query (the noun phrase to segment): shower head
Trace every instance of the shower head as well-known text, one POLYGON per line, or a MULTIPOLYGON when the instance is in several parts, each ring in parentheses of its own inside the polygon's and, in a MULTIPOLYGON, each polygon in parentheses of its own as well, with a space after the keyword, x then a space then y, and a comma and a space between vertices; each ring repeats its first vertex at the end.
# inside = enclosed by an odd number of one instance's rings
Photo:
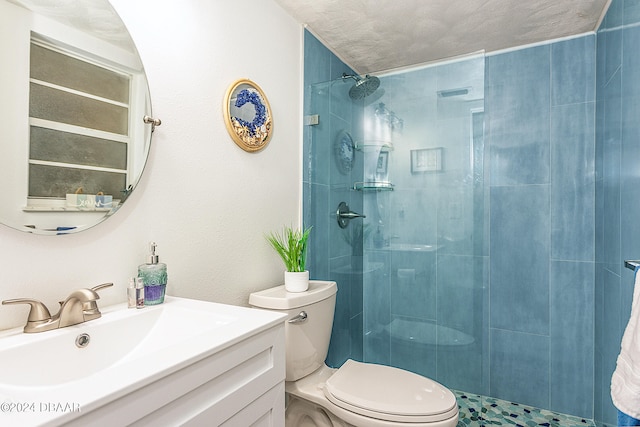
POLYGON ((356 100, 360 100, 370 95, 376 91, 380 85, 380 81, 377 77, 369 75, 362 77, 355 75, 349 75, 343 72, 342 79, 344 80, 350 78, 355 79, 355 84, 351 87, 349 91, 349 95, 352 99, 356 100))

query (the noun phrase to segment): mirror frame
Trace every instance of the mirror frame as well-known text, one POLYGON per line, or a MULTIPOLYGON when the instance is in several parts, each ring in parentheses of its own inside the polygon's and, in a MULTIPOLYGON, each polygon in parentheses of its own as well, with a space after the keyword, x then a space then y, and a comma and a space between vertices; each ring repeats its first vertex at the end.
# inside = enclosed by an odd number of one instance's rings
POLYGON ((273 133, 273 122, 271 110, 268 100, 261 88, 251 80, 245 79, 240 79, 233 83, 228 89, 225 95, 223 107, 224 120, 228 133, 236 144, 242 149, 248 152, 256 152, 264 149, 270 140, 273 133), (255 114, 252 121, 250 122, 234 115, 234 109, 239 109, 248 103, 253 105, 255 109, 255 114))
MULTIPOLYGON (((113 12, 113 17, 119 19, 127 34, 125 38, 130 41, 131 51, 117 44, 112 45, 103 39, 88 32, 84 32, 87 36, 70 42, 71 38, 83 33, 82 29, 75 29, 46 15, 42 15, 37 2, 33 2, 34 10, 21 2, 8 0, 6 4, 25 8, 38 17, 37 25, 26 29, 55 45, 72 47, 71 51, 76 49, 80 52, 86 52, 88 58, 107 65, 121 58, 125 60, 123 67, 139 71, 137 86, 141 94, 139 106, 130 114, 130 126, 136 126, 132 141, 140 146, 137 157, 140 161, 134 168, 134 174, 121 195, 120 202, 111 209, 93 213, 90 209, 76 209, 69 212, 65 208, 65 201, 61 200, 62 206, 56 201, 51 209, 35 207, 29 204, 25 194, 25 204, 21 209, 27 216, 14 218, 12 214, 0 216, 0 224, 21 231, 41 235, 55 235, 75 233, 94 227, 113 215, 123 204, 137 186, 147 165, 152 139, 153 132, 160 121, 152 118, 151 97, 147 77, 137 48, 120 16, 108 0, 104 0, 105 6, 113 12), (107 55, 103 57, 98 47, 106 51, 107 55), (43 222, 34 218, 42 216, 43 222)), ((47 2, 42 8, 49 7, 47 2)))

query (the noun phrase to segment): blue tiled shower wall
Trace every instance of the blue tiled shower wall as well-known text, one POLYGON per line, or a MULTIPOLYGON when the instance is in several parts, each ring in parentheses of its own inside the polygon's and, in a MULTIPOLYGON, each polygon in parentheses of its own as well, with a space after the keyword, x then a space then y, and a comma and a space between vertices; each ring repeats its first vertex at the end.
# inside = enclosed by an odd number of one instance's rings
POLYGON ((616 411, 609 396, 610 377, 614 369, 622 335, 630 315, 634 280, 633 271, 623 268, 623 259, 640 259, 640 151, 640 25, 640 2, 633 0, 613 0, 597 34, 596 115, 596 180, 595 221, 596 225, 595 306, 595 395, 594 411, 596 421, 616 425, 616 411))
POLYGON ((486 137, 489 145, 490 193, 490 314, 489 389, 492 396, 587 418, 593 418, 594 364, 594 241, 595 76, 595 35, 589 36, 488 56, 486 76, 486 137))
MULTIPOLYGON (((609 382, 631 306, 633 272, 622 267, 622 259, 640 259, 640 152, 640 26, 640 1, 613 0, 598 33, 485 56, 483 203, 480 215, 484 215, 481 245, 472 252, 479 257, 459 268, 475 270, 483 303, 479 319, 486 338, 476 369, 483 371, 467 390, 615 425, 615 410, 609 396, 609 382)), ((349 244, 335 228, 335 208, 342 199, 359 213, 367 206, 362 193, 349 190, 353 183, 362 179, 363 165, 358 153, 352 171, 336 173, 334 143, 340 130, 351 129, 355 139, 361 138, 363 105, 349 101, 339 76, 352 71, 309 33, 305 33, 305 115, 320 114, 319 126, 304 126, 304 222, 314 227, 309 256, 312 277, 336 279, 340 287, 328 364, 337 366, 349 357, 361 360, 369 356, 367 312, 400 311, 399 298, 380 298, 364 287, 363 274, 354 274, 367 251, 349 244), (324 100, 313 106, 311 100, 324 100)), ((396 351, 394 358, 372 360, 430 373, 413 354, 396 351)), ((460 280, 460 270, 441 268, 434 271, 433 281, 460 280)), ((422 297, 425 310, 439 298, 422 289, 422 293, 403 295, 407 302, 422 297)), ((439 266, 450 254, 441 251, 417 262, 439 266)), ((383 84, 415 76, 415 70, 382 78, 383 84)), ((455 312, 455 302, 471 296, 453 293, 448 309, 455 312)), ((390 107, 399 113, 405 109, 399 96, 390 107)), ((392 291, 402 292, 401 283, 392 291)))

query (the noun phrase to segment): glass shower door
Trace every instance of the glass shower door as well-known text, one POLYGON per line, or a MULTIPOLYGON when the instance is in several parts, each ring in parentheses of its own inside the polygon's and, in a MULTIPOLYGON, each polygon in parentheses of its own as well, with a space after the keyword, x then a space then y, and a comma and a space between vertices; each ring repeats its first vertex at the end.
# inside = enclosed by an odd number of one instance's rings
MULTIPOLYGON (((484 56, 381 77, 385 93, 378 105, 364 108, 365 122, 384 108, 396 118, 389 147, 381 150, 375 166, 393 186, 391 191, 363 191, 363 207, 366 214, 365 226, 369 231, 365 242, 363 282, 363 360, 400 367, 435 379, 450 388, 471 393, 488 394, 488 362, 487 358, 488 324, 487 309, 488 260, 487 229, 488 189, 484 177, 484 56)), ((369 131, 365 125, 364 140, 369 131)), ((365 162, 365 171, 372 168, 365 162)))
POLYGON ((488 394, 488 318, 487 314, 488 252, 488 187, 484 167, 484 56, 475 56, 463 60, 382 76, 380 88, 365 98, 354 100, 348 95, 352 82, 339 79, 310 86, 305 92, 304 167, 304 224, 314 226, 309 250, 311 278, 337 281, 338 291, 332 336, 327 365, 338 367, 349 358, 399 367, 428 376, 453 389, 475 394, 488 394), (335 213, 340 202, 348 203, 350 210, 367 216, 351 220, 346 228, 339 227, 335 213))
POLYGON ((362 181, 364 164, 362 153, 357 150, 356 144, 362 140, 363 101, 349 98, 349 90, 354 82, 349 80, 337 79, 308 86, 305 92, 305 109, 303 179, 303 219, 306 226, 313 226, 308 253, 310 277, 314 279, 333 280, 337 282, 338 288, 330 348, 326 363, 330 366, 339 367, 348 359, 362 360, 362 319, 363 315, 362 284, 363 247, 365 231, 362 219, 351 219, 345 229, 339 226, 336 215, 339 205, 343 202, 354 212, 363 213, 361 192, 353 190, 354 184, 362 181))

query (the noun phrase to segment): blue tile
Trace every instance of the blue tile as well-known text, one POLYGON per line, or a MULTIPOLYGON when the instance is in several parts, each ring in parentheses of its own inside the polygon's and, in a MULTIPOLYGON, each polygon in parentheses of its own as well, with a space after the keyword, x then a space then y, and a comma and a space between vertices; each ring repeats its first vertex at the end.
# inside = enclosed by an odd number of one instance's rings
POLYGON ((439 324, 457 329, 473 337, 480 342, 482 338, 480 335, 486 309, 484 306, 485 302, 485 292, 488 288, 489 272, 489 258, 464 256, 438 255, 437 277, 438 281, 437 302, 437 318, 439 324))
MULTIPOLYGON (((446 188, 446 191, 434 191, 438 198, 437 219, 437 230, 439 249, 440 253, 463 255, 476 255, 481 256, 487 248, 485 240, 488 240, 488 211, 484 199, 483 185, 456 182, 454 178, 453 182, 440 182, 441 188, 446 188)), ((447 156, 451 155, 451 152, 447 151, 447 156)), ((457 140, 464 140, 464 137, 457 140)))
POLYGON ((389 334, 385 332, 385 326, 389 324, 391 320, 389 300, 390 302, 392 285, 389 278, 390 274, 389 270, 390 262, 388 252, 380 251, 370 252, 365 250, 365 255, 369 263, 363 274, 364 293, 363 297, 364 317, 364 360, 376 363, 389 364, 391 347, 389 334))
POLYGON ((623 15, 623 24, 626 26, 636 24, 640 22, 640 4, 635 0, 624 0, 623 15))
POLYGON ((620 219, 622 214, 621 207, 621 157, 622 137, 621 110, 622 106, 620 98, 605 98, 604 103, 605 114, 602 147, 603 156, 602 187, 603 208, 602 213, 603 220, 602 227, 603 236, 602 249, 603 253, 602 262, 613 265, 617 273, 620 274, 621 258, 621 224, 620 219))
POLYGON ((305 226, 312 226, 313 228, 309 238, 308 249, 308 269, 312 278, 329 278, 329 249, 330 243, 328 238, 330 225, 329 216, 319 214, 328 210, 329 193, 327 186, 314 184, 304 186, 303 203, 304 221, 305 226))
MULTIPOLYGON (((350 310, 350 314, 352 317, 356 316, 360 316, 362 321, 362 314, 364 310, 364 306, 363 291, 364 293, 362 275, 360 271, 353 271, 349 280, 350 292, 351 293, 350 298, 351 306, 350 310)), ((352 270, 356 270, 355 269, 352 262, 352 270)), ((353 261, 353 257, 351 257, 351 261, 353 261)), ((363 341, 360 338, 359 341, 363 341)), ((359 336, 362 337, 362 334, 359 336)))
MULTIPOLYGON (((398 188, 385 195, 384 204, 392 207, 393 211, 388 213, 389 219, 383 218, 384 224, 383 233, 385 239, 391 239, 390 243, 425 244, 432 245, 437 244, 438 237, 444 233, 438 228, 443 226, 438 220, 439 210, 437 205, 440 194, 439 190, 433 185, 426 185, 421 188, 406 188, 398 183, 398 188)), ((405 158, 409 159, 408 152, 405 158)))
POLYGON ((551 172, 551 221, 552 226, 551 259, 585 261, 594 261, 595 255, 594 241, 595 237, 595 188, 594 184, 595 168, 595 102, 552 107, 551 132, 552 159, 551 172))
MULTIPOLYGON (((599 70, 603 73, 601 77, 598 76, 602 83, 598 85, 599 90, 602 87, 607 88, 607 95, 620 96, 620 87, 609 87, 612 83, 613 77, 617 75, 620 80, 622 64, 623 38, 623 30, 619 29, 606 32, 597 36, 603 39, 603 52, 598 52, 598 61, 603 63, 599 70)), ((617 80, 618 86, 621 81, 617 80)))
POLYGON ((621 277, 620 298, 621 296, 620 305, 620 330, 624 331, 630 319, 632 306, 635 283, 635 275, 633 271, 629 269, 623 269, 621 277))
POLYGON ((605 71, 608 65, 605 59, 607 45, 606 42, 607 36, 607 32, 602 32, 597 34, 596 41, 596 97, 599 101, 602 97, 602 90, 604 87, 606 82, 605 71))
POLYGON ((618 27, 623 24, 623 20, 624 6, 625 0, 613 0, 610 4, 604 19, 601 25, 600 29, 606 29, 618 27))
POLYGON ((593 415, 594 371, 594 343, 592 338, 594 334, 594 317, 593 313, 595 289, 594 284, 594 263, 574 262, 551 262, 550 292, 551 318, 550 334, 551 352, 551 410, 591 419, 593 415))
MULTIPOLYGON (((338 118, 350 124, 352 123, 352 119, 353 111, 362 106, 362 102, 352 100, 349 96, 349 89, 352 85, 340 79, 332 81, 329 86, 330 94, 330 112, 333 119, 338 118)), ((321 120, 326 118, 321 118, 321 120)))
POLYGON ((551 44, 551 105, 560 105, 595 101, 595 67, 596 63, 595 48, 595 35, 590 35, 551 44))
MULTIPOLYGON (((351 193, 349 187, 337 185, 330 187, 329 194, 329 203, 327 211, 318 213, 329 219, 328 233, 330 244, 330 257, 351 257, 354 253, 354 247, 351 243, 351 234, 355 231, 355 227, 350 227, 343 229, 338 226, 336 219, 336 211, 339 204, 343 201, 349 204, 351 193)), ((356 225, 355 221, 349 225, 356 225)))
POLYGON ((626 97, 639 97, 640 95, 640 66, 640 55, 634 54, 640 44, 640 26, 628 27, 623 29, 623 40, 622 47, 623 51, 622 60, 622 94, 626 97))
POLYGON ((330 97, 327 83, 320 83, 312 86, 309 91, 311 100, 308 107, 305 111, 305 115, 318 115, 323 118, 318 125, 310 126, 305 126, 303 132, 308 145, 304 150, 304 160, 303 169, 304 177, 311 182, 328 185, 330 182, 331 173, 330 169, 333 156, 332 146, 326 142, 332 138, 331 121, 327 119, 330 115, 330 97))
POLYGON ((622 113, 622 138, 620 172, 620 233, 621 239, 620 243, 621 251, 618 263, 625 259, 635 259, 640 258, 640 240, 636 238, 640 232, 640 221, 638 221, 638 212, 640 212, 640 169, 639 165, 640 153, 640 146, 638 142, 640 137, 640 123, 638 119, 640 112, 640 92, 637 96, 632 98, 628 97, 623 98, 622 113))
POLYGON ((604 417, 603 412, 603 395, 608 393, 609 387, 609 382, 603 383, 602 378, 602 355, 597 349, 594 353, 594 360, 595 378, 596 382, 594 386, 594 395, 593 400, 594 404, 593 417, 594 420, 602 421, 604 417))
POLYGON ((550 47, 546 45, 487 57, 487 81, 485 102, 489 105, 486 116, 489 123, 489 160, 492 185, 537 184, 545 184, 549 182, 549 129, 550 107, 550 47))
POLYGON ((392 329, 391 340, 390 363, 393 366, 423 375, 432 378, 437 379, 438 374, 437 357, 437 346, 432 344, 425 344, 411 337, 424 335, 424 330, 431 327, 435 327, 435 323, 419 319, 401 318, 396 315, 392 321, 403 320, 403 329, 392 329))
POLYGON ((544 408, 548 408, 550 403, 549 390, 549 348, 550 344, 547 336, 536 335, 495 329, 491 329, 491 396, 523 404, 544 408))
POLYGON ((549 329, 549 267, 550 245, 549 191, 547 186, 518 186, 516 187, 492 187, 491 192, 491 227, 492 233, 490 245, 491 261, 491 327, 546 335, 549 329))
POLYGON ((350 332, 351 336, 351 349, 350 358, 356 360, 362 360, 363 356, 363 314, 359 313, 350 320, 351 330, 350 332))
MULTIPOLYGON (((616 361, 619 353, 622 336, 620 309, 620 277, 604 269, 603 310, 604 314, 603 323, 603 339, 601 343, 602 353, 602 367, 603 385, 608 389, 611 377, 616 367, 616 361)), ((603 421, 616 425, 616 417, 617 411, 611 400, 610 393, 607 392, 603 394, 602 407, 603 421)))
POLYGON ((444 327, 438 337, 439 347, 437 351, 438 359, 438 380, 451 388, 473 393, 485 393, 488 382, 484 377, 485 370, 483 349, 487 349, 488 330, 487 326, 488 310, 487 300, 489 280, 488 258, 466 256, 438 255, 438 290, 437 294, 438 324, 444 327), (474 341, 470 344, 446 345, 447 332, 464 334, 474 341))
POLYGON ((310 85, 316 83, 329 81, 331 79, 330 68, 330 62, 331 52, 316 38, 309 32, 305 30, 304 33, 304 60, 305 64, 304 69, 304 79, 305 85, 310 85))
POLYGON ((470 345, 445 345, 439 344, 437 350, 437 375, 435 379, 442 384, 446 384, 448 388, 458 390, 463 390, 468 393, 480 393, 484 388, 482 383, 483 363, 482 347, 478 343, 474 343, 470 345))
POLYGON ((417 318, 436 320, 436 297, 437 293, 436 276, 436 252, 421 252, 391 251, 391 281, 394 291, 391 295, 390 303, 392 315, 410 315, 417 318))
POLYGON ((603 264, 595 263, 595 279, 594 330, 594 418, 596 420, 603 420, 603 396, 608 394, 609 386, 609 379, 605 379, 603 373, 603 354, 604 330, 603 326, 604 320, 604 284, 605 270, 603 264))
POLYGON ((603 232, 605 218, 604 215, 604 180, 603 176, 604 168, 604 150, 603 146, 604 138, 604 101, 598 100, 596 103, 596 132, 595 155, 595 176, 596 174, 595 186, 595 261, 602 263, 605 256, 604 246, 605 236, 603 232))
MULTIPOLYGON (((351 294, 349 286, 339 285, 336 297, 336 303, 329 350, 326 361, 327 365, 334 367, 339 367, 351 356, 352 336, 352 329, 350 309, 351 309, 351 294)), ((330 261, 330 270, 336 270, 339 266, 344 265, 345 259, 335 258, 330 261)))

